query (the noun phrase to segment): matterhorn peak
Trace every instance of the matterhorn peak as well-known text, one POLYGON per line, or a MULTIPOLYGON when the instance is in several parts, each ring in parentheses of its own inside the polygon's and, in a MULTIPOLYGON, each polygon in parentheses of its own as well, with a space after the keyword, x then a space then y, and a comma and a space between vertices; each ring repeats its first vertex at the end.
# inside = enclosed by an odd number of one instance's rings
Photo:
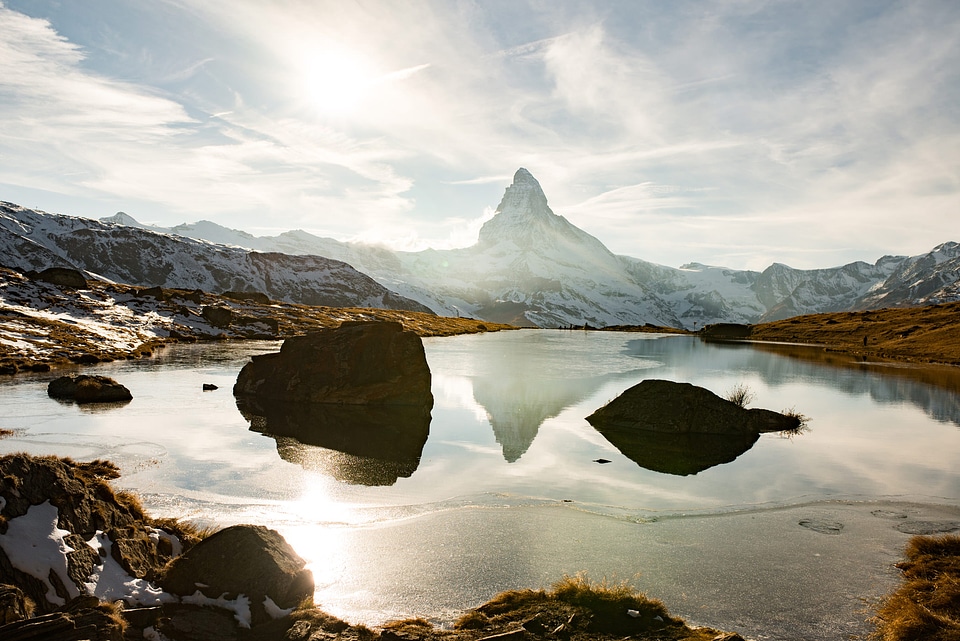
POLYGON ((508 186, 501 201, 496 210, 496 215, 481 228, 479 236, 480 244, 486 245, 495 244, 504 240, 511 240, 520 245, 529 245, 534 238, 542 234, 544 227, 552 227, 557 223, 553 220, 559 218, 548 206, 546 197, 539 183, 527 169, 521 168, 515 172, 512 185, 508 186))
POLYGON ((527 169, 519 168, 515 174, 512 183, 507 189, 497 209, 498 214, 504 213, 510 215, 536 215, 553 214, 547 203, 546 197, 539 183, 527 169))

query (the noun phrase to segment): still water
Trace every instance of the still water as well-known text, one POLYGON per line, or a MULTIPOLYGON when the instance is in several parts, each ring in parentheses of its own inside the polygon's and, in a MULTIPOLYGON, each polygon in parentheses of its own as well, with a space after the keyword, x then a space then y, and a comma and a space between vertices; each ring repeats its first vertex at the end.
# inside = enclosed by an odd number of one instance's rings
MULTIPOLYGON (((334 614, 376 622, 377 614, 349 604, 365 602, 364 594, 341 595, 337 589, 361 561, 364 552, 346 549, 354 542, 454 512, 471 535, 470 550, 479 558, 503 558, 512 544, 510 530, 536 525, 541 555, 551 555, 547 534, 574 513, 598 515, 619 527, 693 515, 736 514, 834 499, 856 501, 881 499, 960 506, 960 377, 954 371, 866 363, 840 368, 738 345, 707 345, 692 337, 598 332, 527 330, 423 340, 432 374, 435 403, 425 438, 393 444, 394 457, 369 442, 352 443, 324 434, 306 444, 290 437, 269 435, 269 427, 246 420, 230 392, 238 372, 251 354, 277 350, 278 342, 175 346, 151 360, 108 364, 85 370, 114 377, 130 389, 135 400, 123 406, 78 407, 53 401, 45 393, 51 374, 14 377, 0 386, 1 426, 16 433, 0 441, 0 454, 15 451, 114 460, 124 474, 115 484, 139 492, 152 515, 185 517, 203 524, 261 523, 279 529, 314 567, 320 603, 334 604, 334 614), (645 377, 690 382, 724 395, 736 385, 745 385, 755 394, 751 407, 794 410, 810 418, 806 432, 790 437, 768 433, 714 465, 707 461, 673 474, 659 468, 655 443, 611 443, 583 418, 645 377), (216 391, 202 391, 204 382, 220 386, 216 391)), ((502 577, 486 580, 480 575, 466 600, 488 597, 503 586, 502 577)), ((418 569, 393 558, 377 569, 415 576, 418 569)), ((435 554, 443 558, 444 531, 429 531, 435 554)), ((419 614, 443 618, 439 607, 425 601, 419 614)), ((444 592, 457 592, 459 585, 444 585, 444 592)))

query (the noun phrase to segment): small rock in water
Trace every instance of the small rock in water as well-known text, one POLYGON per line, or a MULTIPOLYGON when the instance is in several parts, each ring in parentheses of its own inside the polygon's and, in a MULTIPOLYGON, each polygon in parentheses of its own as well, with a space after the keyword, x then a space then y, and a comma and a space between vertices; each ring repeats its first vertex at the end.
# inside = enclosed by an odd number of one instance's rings
POLYGON ((50 397, 61 400, 71 400, 77 403, 98 403, 131 401, 132 395, 127 388, 113 379, 103 376, 77 375, 79 376, 62 376, 49 383, 47 390, 50 397))
POLYGON ((218 386, 214 384, 208 383, 204 383, 202 386, 203 391, 210 391, 217 390, 218 386))

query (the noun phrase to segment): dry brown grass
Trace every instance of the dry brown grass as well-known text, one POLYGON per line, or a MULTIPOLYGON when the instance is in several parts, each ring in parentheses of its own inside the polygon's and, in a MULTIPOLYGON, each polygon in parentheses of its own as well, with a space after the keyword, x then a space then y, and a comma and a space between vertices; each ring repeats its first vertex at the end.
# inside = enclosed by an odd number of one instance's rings
POLYGON ((633 639, 667 641, 711 641, 722 633, 714 629, 689 627, 681 620, 671 616, 662 602, 635 590, 627 581, 613 582, 605 579, 594 583, 583 573, 571 576, 566 575, 546 590, 514 590, 501 593, 475 610, 466 613, 454 624, 457 631, 479 631, 487 635, 499 633, 522 626, 530 632, 543 635, 574 639, 618 639, 628 636, 633 639))
POLYGON ((183 545, 185 551, 197 543, 217 532, 221 528, 214 526, 200 526, 194 523, 175 518, 163 518, 161 519, 149 519, 149 525, 154 528, 163 530, 168 533, 177 536, 183 545))
POLYGON ((829 350, 871 357, 958 365, 960 359, 960 303, 946 303, 937 305, 913 308, 891 308, 859 312, 841 312, 801 316, 779 321, 754 325, 750 330, 749 340, 786 342, 820 345, 829 350))
POLYGON ((725 396, 725 398, 736 405, 741 408, 746 408, 755 398, 754 392, 746 385, 741 383, 734 386, 725 396))
POLYGON ((909 542, 905 552, 907 560, 897 565, 903 572, 903 583, 897 591, 883 602, 876 615, 877 631, 872 637, 878 641, 960 641, 960 535, 943 535, 939 536, 915 536, 909 542))

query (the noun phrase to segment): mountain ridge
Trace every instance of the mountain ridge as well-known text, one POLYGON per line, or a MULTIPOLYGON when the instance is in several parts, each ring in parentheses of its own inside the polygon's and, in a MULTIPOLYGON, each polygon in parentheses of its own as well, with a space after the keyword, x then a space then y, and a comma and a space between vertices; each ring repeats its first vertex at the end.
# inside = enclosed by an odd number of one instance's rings
MULTIPOLYGON (((245 251, 319 257, 348 264, 391 292, 442 315, 474 317, 490 321, 542 327, 633 325, 649 324, 692 329, 719 322, 752 323, 772 321, 801 314, 924 305, 960 299, 960 244, 948 241, 917 257, 883 256, 873 264, 857 261, 836 267, 801 270, 776 262, 760 272, 689 263, 677 269, 613 253, 599 240, 553 212, 538 181, 526 168, 519 168, 491 219, 483 223, 476 244, 466 248, 407 252, 319 237, 302 230, 291 230, 272 237, 259 237, 204 220, 167 229, 143 224, 123 212, 101 219, 98 224, 207 241, 213 252, 245 251)), ((57 249, 34 247, 32 251, 50 258, 57 249)))
MULTIPOLYGON (((553 212, 538 181, 526 168, 519 168, 491 219, 482 226, 476 244, 463 249, 404 252, 317 237, 299 229, 272 237, 255 237, 214 224, 202 234, 208 238, 295 253, 316 253, 348 262, 380 283, 445 315, 467 314, 494 321, 546 327, 590 325, 652 324, 691 329, 717 322, 755 323, 772 321, 801 314, 930 304, 960 299, 960 244, 946 241, 924 255, 912 257, 885 255, 872 264, 860 260, 836 267, 802 270, 777 262, 758 272, 692 263, 673 268, 610 252, 602 242, 553 212)), ((195 226, 181 225, 176 229, 201 235, 195 226)))

